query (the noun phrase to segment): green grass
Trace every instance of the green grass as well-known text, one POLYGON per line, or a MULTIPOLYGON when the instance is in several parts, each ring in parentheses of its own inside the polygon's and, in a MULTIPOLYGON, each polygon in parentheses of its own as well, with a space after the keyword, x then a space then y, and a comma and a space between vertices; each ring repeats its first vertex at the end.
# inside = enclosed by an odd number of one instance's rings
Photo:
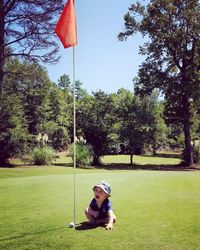
MULTIPOLYGON (((52 167, 39 167, 0 169, 0 249, 4 250, 61 249, 116 249, 164 249, 169 250, 199 249, 200 235, 200 171, 168 171, 136 170, 125 170, 89 169, 76 169, 76 212, 77 222, 85 221, 84 209, 92 198, 92 188, 95 183, 101 180, 107 180, 112 186, 112 203, 118 220, 112 231, 107 231, 101 227, 85 230, 74 230, 67 227, 68 223, 73 221, 73 169, 69 167, 52 167)), ((114 161, 119 164, 121 157, 114 157, 110 163, 111 157, 103 160, 109 164, 114 161)))
MULTIPOLYGON (((160 154, 156 156, 153 156, 149 155, 141 156, 134 155, 133 158, 134 165, 175 165, 180 163, 181 161, 178 154, 174 156, 173 154, 160 154)), ((102 157, 102 159, 103 163, 108 164, 130 164, 130 156, 128 155, 122 155, 118 156, 110 155, 108 156, 106 156, 102 157)))
MULTIPOLYGON (((181 162, 179 154, 167 153, 159 153, 159 154, 155 156, 149 155, 140 156, 134 155, 133 159, 134 165, 135 166, 154 165, 156 168, 156 166, 175 165, 179 164, 181 162)), ((102 163, 107 166, 110 164, 118 164, 129 165, 130 163, 130 155, 105 155, 107 156, 102 156, 101 159, 102 163)), ((53 165, 62 166, 72 166, 72 161, 71 157, 67 157, 67 153, 65 152, 60 152, 62 153, 57 153, 57 155, 55 159, 52 163, 53 165)), ((18 166, 26 165, 26 162, 22 162, 24 161, 17 159, 11 160, 11 164, 18 166)))

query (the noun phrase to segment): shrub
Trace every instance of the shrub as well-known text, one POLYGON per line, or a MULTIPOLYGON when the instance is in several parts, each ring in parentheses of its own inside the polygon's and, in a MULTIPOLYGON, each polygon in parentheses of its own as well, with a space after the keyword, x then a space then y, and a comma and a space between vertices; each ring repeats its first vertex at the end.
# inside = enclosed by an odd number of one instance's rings
POLYGON ((40 146, 36 148, 35 147, 33 154, 34 164, 37 165, 49 165, 52 161, 54 156, 54 152, 52 148, 48 146, 40 146))
POLYGON ((196 145, 194 146, 193 147, 193 159, 195 164, 196 164, 200 163, 200 145, 196 145))
MULTIPOLYGON (((88 166, 90 165, 92 161, 93 153, 91 145, 83 143, 84 142, 77 142, 76 145, 76 163, 81 166, 88 166)), ((70 155, 74 162, 74 144, 72 144, 70 148, 70 155)))
MULTIPOLYGON (((192 149, 193 162, 196 164, 200 163, 200 145, 194 145, 193 144, 192 149)), ((186 151, 184 148, 183 155, 183 160, 185 157, 186 151)), ((184 162, 183 163, 184 165, 184 162)))

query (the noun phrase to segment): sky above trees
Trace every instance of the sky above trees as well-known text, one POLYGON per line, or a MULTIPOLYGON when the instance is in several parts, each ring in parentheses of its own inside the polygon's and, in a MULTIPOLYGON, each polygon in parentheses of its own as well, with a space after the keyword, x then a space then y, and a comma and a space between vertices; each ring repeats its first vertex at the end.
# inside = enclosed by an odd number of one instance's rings
MULTIPOLYGON (((124 30, 124 22, 123 17, 127 12, 131 4, 137 2, 134 0, 121 0, 117 1, 113 0, 92 1, 88 0, 83 1, 77 0, 75 2, 77 24, 78 40, 78 44, 75 49, 75 56, 76 60, 75 64, 76 70, 76 79, 79 79, 83 83, 83 87, 89 91, 96 91, 100 89, 109 93, 114 92, 123 87, 133 91, 133 84, 132 80, 137 74, 139 64, 143 61, 143 57, 138 54, 139 50, 139 46, 143 43, 141 36, 132 37, 125 42, 120 42, 117 37, 118 33, 124 30)), ((60 43, 61 58, 59 63, 55 65, 46 66, 51 80, 57 82, 60 76, 67 73, 72 78, 72 48, 64 49, 60 41, 57 42, 60 43)), ((148 1, 140 1, 142 4, 148 1)))

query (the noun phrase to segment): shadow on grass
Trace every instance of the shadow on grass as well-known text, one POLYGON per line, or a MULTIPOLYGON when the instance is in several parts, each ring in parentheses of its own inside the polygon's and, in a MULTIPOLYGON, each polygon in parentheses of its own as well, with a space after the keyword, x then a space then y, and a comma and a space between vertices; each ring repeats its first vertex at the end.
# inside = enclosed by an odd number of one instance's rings
MULTIPOLYGON (((18 239, 31 236, 43 234, 51 232, 65 230, 70 228, 66 226, 62 226, 64 227, 60 227, 46 230, 42 231, 35 232, 31 233, 26 233, 16 236, 12 236, 8 237, 10 236, 4 238, 0 238, 0 242, 12 240, 18 239)), ((105 227, 102 225, 90 225, 86 222, 82 222, 77 225, 76 224, 75 230, 88 230, 95 229, 99 227, 105 227)), ((73 230, 73 228, 70 229, 73 230)))
MULTIPOLYGON (((73 163, 54 163, 52 164, 53 166, 64 167, 73 168, 74 167, 73 163)), ((90 166, 84 166, 76 164, 76 167, 80 169, 93 169, 96 167, 90 166)))
POLYGON ((78 230, 88 230, 95 229, 99 227, 106 227, 103 225, 96 225, 88 224, 88 222, 81 222, 80 224, 76 225, 75 229, 78 230))
MULTIPOLYGON (((81 169, 87 170, 94 169, 114 170, 145 170, 164 171, 190 171, 199 170, 200 172, 200 167, 199 165, 195 165, 191 167, 182 165, 180 164, 171 164, 173 165, 162 164, 156 165, 158 164, 141 164, 143 165, 138 164, 134 164, 132 165, 128 163, 112 163, 108 164, 103 164, 100 166, 82 166, 76 165, 76 168, 81 169)), ((74 167, 72 163, 55 163, 51 165, 54 167, 72 168, 74 167)), ((22 167, 40 167, 42 168, 43 166, 27 165, 26 166, 19 164, 21 165, 13 165, 9 166, 9 168, 22 167)))
POLYGON ((181 159, 181 154, 179 153, 158 153, 154 155, 142 155, 142 157, 146 157, 157 158, 172 158, 181 159))
POLYGON ((0 238, 0 242, 12 240, 26 237, 30 236, 43 234, 51 232, 58 231, 65 229, 65 230, 69 227, 64 226, 66 227, 61 227, 52 229, 48 229, 48 230, 41 231, 30 233, 25 233, 17 236, 13 236, 9 237, 9 236, 5 238, 0 238))
MULTIPOLYGON (((103 162, 101 166, 82 166, 77 164, 76 167, 80 169, 86 169, 84 170, 95 169, 116 170, 144 170, 165 171, 187 171, 200 170, 200 166, 199 165, 195 165, 191 167, 190 167, 180 164, 135 164, 131 165, 130 163, 109 163, 107 164, 103 162)), ((181 159, 181 154, 179 153, 159 153, 155 155, 142 155, 143 158, 165 158, 167 159, 172 158, 181 159)), ((51 166, 69 168, 74 168, 73 163, 65 162, 53 162, 51 166)), ((19 164, 12 164, 8 166, 11 168, 18 167, 39 167, 37 166, 36 166, 32 164, 25 164, 27 165, 19 164)), ((42 166, 38 166, 40 167, 44 167, 42 166)))
POLYGON ((71 167, 69 168, 73 167, 73 164, 72 163, 55 163, 51 164, 54 166, 65 167, 71 167))
POLYGON ((105 164, 101 166, 98 166, 97 169, 114 170, 146 170, 163 171, 185 171, 200 170, 200 168, 196 167, 188 167, 181 165, 161 165, 163 164, 158 165, 152 164, 139 165, 121 164, 117 163, 113 163, 111 164, 105 164))
MULTIPOLYGON (((185 166, 181 164, 170 164, 172 165, 166 164, 140 164, 134 164, 132 165, 128 163, 117 163, 103 164, 103 162, 101 166, 77 166, 79 165, 75 166, 80 169, 95 169, 114 170, 145 170, 164 171, 187 171, 200 170, 200 166, 196 166, 196 165, 192 167, 185 166)), ((69 167, 72 168, 74 164, 70 163, 54 163, 53 166, 69 167)), ((169 158, 174 158, 171 153, 170 155, 169 153, 169 158)), ((162 156, 159 155, 159 157, 164 157, 167 155, 165 154, 162 156)), ((147 155, 142 157, 153 157, 147 155)), ((176 157, 179 158, 179 156, 176 157)))

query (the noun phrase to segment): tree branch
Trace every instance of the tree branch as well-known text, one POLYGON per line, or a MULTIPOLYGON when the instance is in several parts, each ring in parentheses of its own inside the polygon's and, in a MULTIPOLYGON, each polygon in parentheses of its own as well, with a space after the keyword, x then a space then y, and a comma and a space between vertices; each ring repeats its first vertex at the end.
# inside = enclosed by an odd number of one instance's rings
POLYGON ((6 16, 11 10, 18 1, 14 0, 9 0, 11 1, 7 1, 7 2, 4 6, 4 16, 6 16))
POLYGON ((4 43, 4 47, 9 46, 14 43, 16 43, 20 42, 20 41, 25 39, 32 35, 33 33, 33 31, 28 32, 30 33, 26 33, 21 37, 17 39, 12 41, 5 44, 4 43))

